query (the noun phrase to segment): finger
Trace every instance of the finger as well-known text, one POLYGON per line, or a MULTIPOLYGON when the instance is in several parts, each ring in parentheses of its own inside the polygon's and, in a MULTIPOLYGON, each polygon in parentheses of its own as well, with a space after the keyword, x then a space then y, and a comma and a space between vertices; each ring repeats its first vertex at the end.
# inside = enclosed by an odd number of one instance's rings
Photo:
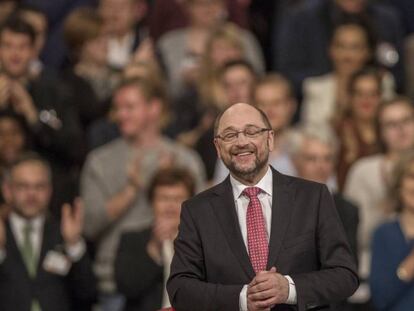
POLYGON ((269 271, 274 273, 278 272, 277 271, 276 267, 272 267, 269 271))
POLYGON ((71 207, 70 204, 66 203, 64 205, 63 203, 62 210, 62 223, 68 221, 66 220, 70 219, 71 209, 70 211, 71 207))
POLYGON ((271 283, 269 282, 263 282, 256 284, 250 287, 248 287, 248 294, 252 294, 268 290, 272 288, 271 283))
POLYGON ((248 294, 248 298, 252 300, 253 301, 261 301, 266 300, 275 296, 276 292, 272 289, 268 289, 268 290, 258 292, 250 294, 248 294))

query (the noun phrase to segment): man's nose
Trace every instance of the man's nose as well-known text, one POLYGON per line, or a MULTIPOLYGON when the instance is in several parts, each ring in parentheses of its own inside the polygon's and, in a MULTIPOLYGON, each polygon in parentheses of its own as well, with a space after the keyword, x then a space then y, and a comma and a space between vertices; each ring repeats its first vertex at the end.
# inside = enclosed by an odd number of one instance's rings
POLYGON ((237 137, 236 142, 239 145, 245 145, 249 143, 249 140, 248 139, 243 132, 239 132, 237 137))

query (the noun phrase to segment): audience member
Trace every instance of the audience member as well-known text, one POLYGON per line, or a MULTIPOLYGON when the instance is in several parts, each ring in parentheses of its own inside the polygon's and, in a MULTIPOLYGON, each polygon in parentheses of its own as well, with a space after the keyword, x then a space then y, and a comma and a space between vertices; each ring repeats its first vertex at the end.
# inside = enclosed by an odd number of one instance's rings
MULTIPOLYGON (((33 76, 30 71, 30 64, 36 52, 35 41, 35 32, 31 26, 17 17, 8 20, 0 29, 0 61, 2 69, 0 76, 0 110, 11 110, 20 115, 24 118, 28 126, 30 138, 33 143, 33 149, 48 159, 52 167, 54 192, 52 207, 60 206, 61 204, 72 200, 77 189, 78 168, 84 152, 79 121, 73 110, 73 104, 70 100, 70 96, 59 81, 54 77, 45 75, 33 76)), ((52 209, 52 213, 59 217, 60 211, 52 209)))
MULTIPOLYGON (((87 134, 88 150, 91 150, 103 145, 117 138, 121 135, 117 124, 113 105, 110 105, 109 110, 104 117, 101 118, 94 122, 90 127, 87 134)), ((158 85, 163 86, 164 82, 158 63, 155 61, 132 61, 125 67, 121 75, 121 80, 125 80, 137 78, 140 78, 148 80, 158 85)))
POLYGON ((394 207, 398 215, 397 219, 393 220, 382 225, 374 232, 372 246, 372 259, 370 279, 370 283, 373 302, 378 311, 392 310, 399 311, 408 311, 412 310, 414 303, 414 153, 411 151, 402 158, 395 168, 394 177, 395 180, 391 186, 390 193, 394 201, 394 207))
POLYGON ((78 7, 95 5, 96 0, 52 0, 54 1, 46 0, 21 0, 19 1, 25 5, 29 5, 36 8, 45 14, 47 18, 48 30, 46 42, 41 54, 42 63, 47 67, 57 70, 63 69, 66 64, 67 50, 63 40, 62 31, 64 21, 67 15, 73 10, 78 7))
MULTIPOLYGON (((149 29, 150 35, 156 42, 164 34, 175 29, 187 27, 189 23, 189 17, 183 4, 186 0, 171 0, 167 2, 163 0, 153 0, 151 8, 151 13, 149 17, 149 29)), ((252 0, 225 0, 226 8, 225 12, 223 12, 223 16, 227 17, 228 21, 234 23, 243 28, 248 28, 249 23, 247 13, 249 2, 252 0)), ((203 0, 208 2, 209 0, 203 0)))
POLYGON ((122 298, 117 292, 114 279, 113 266, 120 235, 123 231, 134 230, 142 230, 151 226, 152 214, 147 202, 145 194, 149 180, 159 168, 174 165, 187 167, 195 177, 198 191, 202 189, 205 176, 202 163, 195 152, 179 145, 161 134, 161 128, 166 105, 165 97, 161 88, 150 81, 141 79, 126 81, 119 86, 114 95, 114 105, 116 118, 121 133, 121 137, 92 151, 88 156, 82 172, 81 185, 81 192, 85 202, 85 234, 88 239, 95 243, 96 249, 95 270, 99 281, 100 299, 103 310, 119 310, 123 303, 122 298))
MULTIPOLYGON (((201 0, 184 0, 183 4, 188 12, 190 17, 190 24, 185 28, 171 31, 162 36, 159 41, 158 45, 163 62, 166 68, 170 92, 174 97, 178 97, 185 89, 187 84, 193 84, 199 68, 202 56, 205 52, 207 42, 215 29, 219 29, 226 26, 224 13, 225 9, 225 5, 224 0, 213 0, 209 1, 201 0)), ((238 27, 233 24, 238 37, 247 59, 255 68, 259 72, 263 72, 264 68, 263 56, 257 41, 251 33, 238 27)), ((216 43, 215 50, 223 49, 220 54, 232 53, 232 49, 228 50, 216 43)), ((218 63, 213 61, 213 62, 207 65, 214 70, 224 62, 218 63)))
POLYGON ((96 294, 95 280, 91 263, 86 252, 86 247, 81 235, 83 223, 83 210, 81 202, 77 200, 72 207, 66 203, 62 208, 62 218, 60 224, 47 217, 47 209, 49 205, 52 191, 50 166, 47 162, 35 154, 24 154, 11 164, 2 187, 4 197, 11 208, 11 212, 5 224, 0 219, 0 269, 1 273, 0 282, 0 309, 5 311, 26 310, 89 310, 96 294))
MULTIPOLYGON (((19 116, 13 113, 4 112, 0 112, 0 183, 2 183, 4 176, 4 174, 8 167, 25 151, 29 144, 26 125, 23 119, 19 116)), ((2 193, 0 193, 0 218, 7 216, 10 208, 4 200, 2 193)))
MULTIPOLYGON (((321 183, 328 184, 329 180, 334 173, 335 163, 338 151, 338 142, 334 133, 331 128, 320 125, 301 128, 296 130, 291 133, 289 141, 289 148, 291 157, 296 169, 298 178, 299 177, 321 183)), ((333 194, 334 201, 343 224, 347 237, 355 258, 357 258, 357 234, 359 219, 358 208, 340 193, 335 191, 333 194)))
MULTIPOLYGON (((340 24, 334 29, 329 48, 329 55, 332 61, 333 67, 333 71, 321 76, 305 78, 303 86, 303 105, 301 109, 301 122, 305 124, 314 123, 328 123, 332 122, 336 111, 342 111, 346 110, 349 100, 348 95, 348 87, 351 76, 356 72, 368 65, 374 65, 375 43, 372 32, 364 23, 353 21, 340 24)), ((382 80, 382 96, 386 99, 390 99, 394 92, 394 81, 392 76, 388 72, 384 72, 382 80)))
POLYGON ((75 10, 69 14, 64 24, 64 37, 69 49, 72 65, 69 69, 65 71, 63 78, 65 83, 70 89, 76 109, 83 128, 86 131, 92 122, 101 117, 108 111, 110 99, 117 80, 113 72, 107 65, 107 39, 103 32, 103 21, 99 14, 93 9, 84 7, 75 10))
POLYGON ((148 187, 148 200, 153 209, 154 219, 152 227, 143 231, 133 231, 124 233, 121 238, 115 263, 115 276, 119 290, 127 299, 125 311, 151 311, 170 306, 169 300, 165 288, 165 283, 169 276, 169 269, 174 251, 173 246, 173 241, 177 235, 182 202, 194 195, 195 187, 193 178, 185 169, 169 168, 157 172, 148 187))
POLYGON ((360 16, 366 19, 376 31, 381 48, 379 54, 385 55, 387 64, 394 74, 398 87, 402 88, 403 74, 401 59, 403 33, 398 15, 392 8, 373 1, 361 0, 317 0, 310 4, 306 0, 301 7, 286 14, 281 24, 279 33, 275 34, 277 50, 273 51, 276 68, 285 74, 293 81, 296 90, 300 92, 302 82, 305 78, 324 74, 332 70, 332 65, 328 56, 328 47, 332 29, 334 29, 336 24, 340 23, 356 16, 360 16))
MULTIPOLYGON (((387 189, 391 183, 393 167, 399 160, 401 154, 414 148, 414 109, 413 105, 409 99, 401 97, 382 103, 378 109, 376 118, 378 135, 377 135, 381 142, 382 152, 374 155, 362 158, 354 163, 351 168, 345 183, 344 192, 345 196, 357 204, 360 210, 360 223, 358 235, 359 261, 359 273, 362 280, 366 280, 369 275, 371 255, 370 251, 373 230, 382 222, 386 219, 389 213, 384 202, 387 194, 387 189)), ((365 295, 360 298, 367 301, 370 295, 365 295)))
MULTIPOLYGON (((30 71, 33 76, 37 76, 45 73, 42 71, 46 68, 40 58, 42 52, 47 38, 48 28, 48 24, 47 17, 43 11, 34 6, 28 5, 19 5, 14 13, 14 14, 22 19, 32 26, 34 30, 36 35, 35 40, 35 56, 34 54, 30 66, 30 71)), ((56 73, 47 67, 47 74, 54 74, 56 73)))
POLYGON ((336 130, 340 143, 340 149, 336 168, 339 189, 342 190, 350 167, 355 161, 362 157, 374 154, 379 151, 379 139, 377 135, 375 125, 376 115, 381 98, 382 91, 381 84, 381 77, 377 69, 368 67, 358 71, 351 76, 349 83, 349 103, 343 114, 339 113, 334 122, 334 127, 336 130))
MULTIPOLYGON (((286 138, 288 135, 291 121, 296 109, 297 103, 290 82, 285 78, 278 74, 269 74, 258 80, 253 91, 253 99, 254 105, 262 110, 268 118, 272 127, 276 134, 274 138, 274 147, 269 156, 269 163, 281 173, 291 175, 296 175, 296 171, 291 161, 287 148, 288 142, 286 138)), ((222 161, 218 160, 215 168, 214 179, 215 184, 223 181, 228 174, 228 170, 224 165, 222 161)))
POLYGON ((104 30, 108 37, 108 54, 107 56, 108 64, 115 69, 122 69, 129 61, 134 53, 147 36, 147 31, 142 22, 148 12, 148 4, 146 0, 99 0, 98 10, 102 17, 104 24, 104 30))

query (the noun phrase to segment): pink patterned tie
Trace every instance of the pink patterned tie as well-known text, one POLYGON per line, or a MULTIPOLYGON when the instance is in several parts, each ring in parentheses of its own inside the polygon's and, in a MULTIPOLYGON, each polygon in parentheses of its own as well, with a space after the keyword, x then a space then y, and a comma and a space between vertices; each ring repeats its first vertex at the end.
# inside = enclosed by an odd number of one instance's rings
POLYGON ((266 229, 266 225, 262 210, 261 204, 257 196, 261 191, 261 189, 257 187, 248 187, 242 193, 250 199, 247 210, 246 220, 247 224, 247 241, 250 260, 255 272, 264 271, 266 268, 268 257, 268 239, 266 229))

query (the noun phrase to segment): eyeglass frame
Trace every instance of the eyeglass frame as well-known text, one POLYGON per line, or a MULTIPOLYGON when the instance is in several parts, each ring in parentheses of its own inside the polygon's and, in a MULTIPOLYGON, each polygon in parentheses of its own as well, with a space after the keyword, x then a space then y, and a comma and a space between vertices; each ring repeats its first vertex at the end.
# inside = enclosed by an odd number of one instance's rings
POLYGON ((216 140, 218 138, 222 140, 225 143, 230 143, 235 141, 239 138, 239 134, 242 133, 248 139, 253 139, 259 137, 260 134, 266 131, 271 131, 274 129, 268 128, 261 128, 254 125, 250 125, 241 130, 233 130, 228 132, 227 134, 235 134, 234 138, 230 138, 230 140, 226 140, 226 138, 222 135, 219 134, 215 136, 216 140), (254 136, 253 137, 249 137, 246 133, 247 130, 253 127, 257 129, 257 130, 254 134, 250 134, 254 136))

